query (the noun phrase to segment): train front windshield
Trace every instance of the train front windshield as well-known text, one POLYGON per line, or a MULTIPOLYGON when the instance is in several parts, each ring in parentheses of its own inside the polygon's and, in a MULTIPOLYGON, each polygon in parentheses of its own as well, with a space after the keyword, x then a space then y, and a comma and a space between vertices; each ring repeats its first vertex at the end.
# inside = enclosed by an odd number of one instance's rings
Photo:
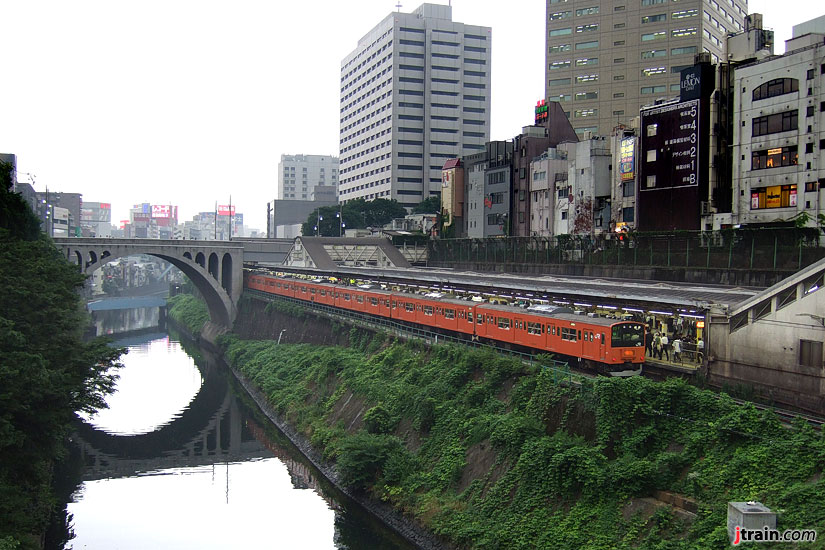
POLYGON ((612 326, 611 335, 611 347, 639 347, 644 346, 644 326, 640 323, 620 323, 612 326))

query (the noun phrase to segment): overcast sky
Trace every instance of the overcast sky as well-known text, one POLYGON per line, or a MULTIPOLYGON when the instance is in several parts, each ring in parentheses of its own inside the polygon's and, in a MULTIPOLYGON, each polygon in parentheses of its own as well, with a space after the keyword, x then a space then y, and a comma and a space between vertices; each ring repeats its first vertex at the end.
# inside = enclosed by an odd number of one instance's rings
MULTIPOLYGON (((265 229, 266 201, 274 199, 280 154, 338 154, 340 61, 373 26, 395 9, 396 0, 308 1, 112 0, 0 0, 2 66, 0 152, 17 154, 19 180, 33 183, 37 191, 80 192, 86 201, 112 203, 114 222, 128 218, 128 208, 142 202, 179 205, 179 221, 231 200, 250 227, 265 229)), ((532 120, 534 103, 544 94, 544 0, 452 0, 454 21, 492 27, 492 139, 510 139, 532 120)), ((776 31, 777 53, 781 53, 793 25, 825 13, 819 0, 750 0, 749 11, 764 13, 765 26, 776 31)), ((413 11, 421 2, 402 2, 402 11, 413 11)))

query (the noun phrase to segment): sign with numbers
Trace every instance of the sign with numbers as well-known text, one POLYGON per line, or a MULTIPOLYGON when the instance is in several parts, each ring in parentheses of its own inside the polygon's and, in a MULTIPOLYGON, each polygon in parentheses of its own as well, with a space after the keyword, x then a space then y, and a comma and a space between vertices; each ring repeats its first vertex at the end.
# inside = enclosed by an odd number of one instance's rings
POLYGON ((700 142, 700 100, 691 100, 642 110, 642 152, 640 161, 643 165, 645 180, 641 183, 640 191, 652 191, 671 188, 697 186, 699 182, 700 166, 699 158, 700 142))

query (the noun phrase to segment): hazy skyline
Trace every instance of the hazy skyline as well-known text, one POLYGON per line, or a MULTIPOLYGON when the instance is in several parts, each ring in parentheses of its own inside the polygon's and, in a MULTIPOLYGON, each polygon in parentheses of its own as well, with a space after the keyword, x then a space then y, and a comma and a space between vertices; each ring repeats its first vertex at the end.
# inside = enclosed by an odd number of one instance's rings
MULTIPOLYGON (((348 4, 328 1, 288 3, 244 0, 235 2, 150 0, 140 3, 89 1, 68 2, 1 0, 5 23, 0 39, 6 77, 0 96, 5 111, 0 129, 0 152, 17 154, 19 180, 32 183, 37 191, 81 192, 85 201, 113 203, 113 224, 128 217, 128 208, 139 202, 179 205, 179 221, 231 201, 251 228, 265 229, 266 202, 275 198, 280 154, 338 155, 340 63, 364 34, 395 9, 396 1, 366 0, 348 4)), ((492 88, 491 139, 510 139, 532 121, 534 103, 543 96, 545 1, 506 3, 487 0, 453 0, 453 21, 492 27, 492 88)), ((799 0, 783 3, 751 0, 748 11, 764 13, 765 26, 776 31, 776 53, 782 53, 792 26, 821 15, 813 0, 799 0)), ((422 2, 404 2, 401 11, 410 12, 422 2)))

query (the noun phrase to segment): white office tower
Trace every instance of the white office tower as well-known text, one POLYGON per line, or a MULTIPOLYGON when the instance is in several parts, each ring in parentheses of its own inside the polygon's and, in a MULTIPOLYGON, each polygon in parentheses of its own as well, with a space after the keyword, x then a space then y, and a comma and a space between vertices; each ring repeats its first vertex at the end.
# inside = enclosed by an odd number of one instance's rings
POLYGON ((340 151, 339 200, 345 202, 358 198, 370 199, 380 198, 395 199, 410 208, 433 195, 440 196, 441 170, 448 159, 481 152, 489 139, 490 117, 490 92, 491 28, 451 21, 451 6, 424 4, 411 13, 391 13, 359 41, 357 48, 342 61, 340 101, 340 151))

